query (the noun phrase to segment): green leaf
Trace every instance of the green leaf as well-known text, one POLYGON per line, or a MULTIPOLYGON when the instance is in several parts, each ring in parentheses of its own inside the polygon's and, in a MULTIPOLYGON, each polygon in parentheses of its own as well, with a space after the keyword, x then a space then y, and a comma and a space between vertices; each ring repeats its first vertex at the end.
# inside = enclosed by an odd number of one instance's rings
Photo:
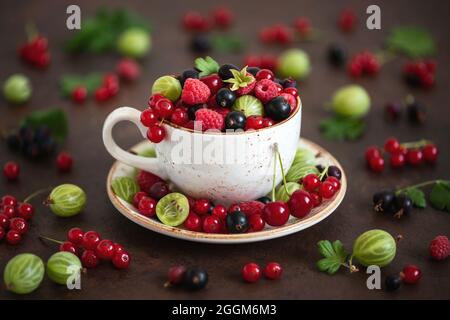
POLYGON ((96 89, 100 87, 102 83, 103 77, 100 73, 91 73, 83 77, 79 75, 63 75, 60 81, 60 85, 61 91, 63 96, 67 97, 71 95, 74 89, 79 86, 82 86, 86 88, 88 92, 88 94, 92 94, 96 89))
POLYGON ((137 183, 133 178, 129 177, 118 177, 113 180, 112 185, 111 185, 113 190, 116 195, 125 201, 132 204, 134 195, 139 191, 139 187, 137 183))
POLYGON ((320 125, 320 129, 323 135, 327 138, 331 140, 354 140, 360 137, 363 133, 365 129, 365 122, 361 119, 340 117, 336 116, 332 116, 321 121, 320 125))
POLYGON ((322 240, 317 243, 319 253, 325 258, 318 261, 316 265, 320 271, 325 272, 332 274, 336 273, 343 264, 346 263, 348 254, 345 250, 341 241, 337 240, 332 243, 327 240, 322 240))
POLYGON ((386 40, 387 49, 390 51, 400 53, 412 58, 419 58, 434 55, 436 52, 436 47, 435 42, 431 35, 425 30, 419 27, 413 26, 401 26, 393 29, 386 40))
POLYGON ((36 111, 29 114, 23 119, 21 125, 24 126, 30 126, 34 128, 41 127, 46 127, 50 130, 54 137, 61 141, 65 139, 68 133, 68 123, 67 118, 65 112, 61 109, 55 108, 44 110, 36 111))
POLYGON ((216 35, 212 37, 212 45, 214 49, 221 53, 236 53, 242 51, 244 48, 244 43, 240 37, 236 35, 232 35, 228 34, 226 35, 216 35))
POLYGON ((429 199, 432 205, 437 209, 444 211, 450 212, 450 181, 439 181, 437 182, 436 182, 431 191, 429 199))
POLYGON ((219 65, 214 59, 209 56, 205 57, 207 58, 199 58, 195 59, 195 65, 196 69, 200 71, 199 76, 202 77, 207 76, 211 74, 219 72, 218 71, 220 66, 219 65))
POLYGON ((425 208, 426 206, 426 202, 425 195, 423 191, 417 188, 409 188, 402 192, 410 198, 415 206, 421 208, 425 208))

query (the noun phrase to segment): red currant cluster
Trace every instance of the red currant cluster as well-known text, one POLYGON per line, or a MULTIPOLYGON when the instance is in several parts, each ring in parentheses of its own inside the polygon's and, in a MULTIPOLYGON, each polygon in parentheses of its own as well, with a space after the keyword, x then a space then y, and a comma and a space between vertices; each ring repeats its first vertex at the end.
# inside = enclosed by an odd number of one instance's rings
POLYGON ((94 268, 98 266, 101 260, 111 261, 114 267, 118 269, 126 269, 130 266, 131 259, 130 255, 123 246, 110 240, 104 239, 102 240, 99 233, 92 231, 83 232, 82 229, 76 227, 69 230, 67 234, 67 242, 60 242, 49 238, 41 237, 51 241, 60 243, 59 251, 63 251, 72 253, 80 257, 83 266, 87 268, 94 268))
MULTIPOLYGON (((407 164, 414 166, 418 166, 424 162, 435 163, 438 157, 438 149, 436 145, 426 140, 422 140, 415 142, 401 143, 395 138, 391 137, 386 140, 384 146, 384 151, 391 155, 390 164, 392 168, 400 168, 407 164)), ((381 172, 384 170, 385 162, 382 156, 382 152, 377 146, 372 146, 366 149, 365 156, 366 161, 370 169, 375 172, 381 172)))
POLYGON ((280 264, 276 262, 272 262, 268 263, 265 267, 262 273, 260 266, 253 262, 244 265, 241 271, 242 277, 245 282, 249 283, 253 283, 257 282, 260 278, 263 272, 265 277, 270 280, 274 280, 279 279, 282 275, 283 270, 280 264))
POLYGON ((3 167, 3 174, 5 178, 9 181, 16 181, 19 177, 20 172, 20 168, 19 164, 13 161, 8 161, 3 167))
POLYGON ((166 132, 164 128, 161 124, 164 119, 170 119, 177 125, 188 122, 189 118, 188 117, 187 110, 183 108, 175 108, 173 102, 160 94, 153 94, 148 101, 148 109, 144 110, 141 114, 140 120, 143 125, 149 128, 147 132, 147 136, 150 141, 154 143, 159 143, 164 139, 166 132))
POLYGON ((8 244, 15 245, 21 242, 23 235, 28 231, 29 225, 28 221, 31 219, 34 214, 34 209, 32 205, 28 203, 19 203, 16 198, 10 195, 6 195, 1 198, 0 207, 0 240, 6 237, 6 241, 8 244))
POLYGON ((421 60, 415 61, 407 62, 403 68, 403 72, 404 78, 407 84, 413 87, 420 87, 428 89, 434 86, 435 82, 436 62, 433 60, 421 60))
POLYGON ((19 52, 20 58, 27 63, 31 65, 35 66, 39 68, 44 68, 48 66, 50 62, 50 54, 48 50, 48 42, 47 38, 46 38, 41 35, 37 35, 32 37, 32 39, 27 42, 21 46, 20 45, 19 52))
POLYGON ((222 29, 229 28, 232 24, 234 19, 233 14, 228 8, 224 7, 218 7, 211 13, 211 17, 207 17, 198 12, 194 11, 190 11, 184 14, 182 20, 182 24, 185 29, 189 31, 202 32, 209 31, 212 27, 216 27, 222 29))
POLYGON ((273 73, 276 70, 279 62, 277 57, 273 55, 269 54, 265 54, 261 55, 250 55, 246 56, 243 64, 248 66, 251 67, 256 67, 262 69, 267 69, 272 71, 273 73))
POLYGON ((287 45, 291 44, 294 40, 294 35, 292 30, 287 25, 281 24, 275 24, 270 26, 264 27, 260 32, 259 37, 261 42, 267 44, 274 44, 287 45))
POLYGON ((380 68, 380 64, 378 58, 372 53, 368 51, 364 51, 353 56, 348 65, 348 71, 349 75, 353 77, 358 78, 364 75, 368 75, 370 76, 374 75, 378 73, 380 68))
POLYGON ((415 265, 406 265, 400 273, 398 274, 387 276, 385 280, 385 289, 388 291, 394 291, 398 289, 402 283, 409 284, 414 284, 418 283, 422 276, 422 272, 421 272, 420 268, 415 265))
POLYGON ((349 8, 345 8, 340 12, 338 20, 338 25, 340 29, 344 32, 350 32, 354 30, 357 20, 356 14, 353 10, 349 8))

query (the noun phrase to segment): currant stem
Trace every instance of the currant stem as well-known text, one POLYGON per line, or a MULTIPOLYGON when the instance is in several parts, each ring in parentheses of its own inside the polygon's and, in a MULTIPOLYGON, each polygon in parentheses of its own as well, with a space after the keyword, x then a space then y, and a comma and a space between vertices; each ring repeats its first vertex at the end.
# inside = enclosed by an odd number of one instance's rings
POLYGON ((419 148, 431 143, 433 143, 429 140, 423 139, 422 140, 410 142, 401 143, 400 145, 405 148, 407 149, 414 148, 419 148))
POLYGON ((53 188, 51 187, 47 187, 49 188, 41 189, 31 194, 22 201, 25 203, 27 203, 35 197, 42 193, 47 192, 53 188))
POLYGON ((431 180, 427 181, 417 184, 406 187, 399 189, 396 190, 395 193, 397 195, 408 190, 409 189, 415 188, 419 188, 437 183, 444 181, 440 179, 435 179, 437 180, 431 180))
POLYGON ((39 237, 40 239, 49 241, 55 243, 59 244, 63 244, 64 242, 53 239, 48 237, 42 236, 40 235, 39 237))

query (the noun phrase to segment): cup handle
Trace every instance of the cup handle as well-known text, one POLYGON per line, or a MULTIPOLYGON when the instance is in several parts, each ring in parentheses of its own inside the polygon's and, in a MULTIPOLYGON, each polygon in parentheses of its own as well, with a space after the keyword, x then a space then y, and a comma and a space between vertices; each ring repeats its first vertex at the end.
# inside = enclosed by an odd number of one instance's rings
POLYGON ((119 147, 112 136, 112 129, 118 122, 125 121, 129 121, 135 124, 144 138, 146 138, 147 129, 140 121, 140 117, 141 111, 130 107, 120 107, 109 114, 104 123, 102 135, 104 144, 108 152, 117 160, 131 166, 145 171, 149 171, 157 175, 163 179, 167 179, 167 174, 157 158, 152 158, 135 155, 128 152, 119 147))

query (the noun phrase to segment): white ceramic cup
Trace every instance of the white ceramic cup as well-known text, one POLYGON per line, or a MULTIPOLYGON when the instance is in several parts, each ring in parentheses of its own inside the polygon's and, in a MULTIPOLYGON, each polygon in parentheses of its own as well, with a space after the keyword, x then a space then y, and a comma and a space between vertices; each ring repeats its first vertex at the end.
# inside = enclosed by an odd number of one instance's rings
MULTIPOLYGON (((219 133, 199 132, 165 123, 166 136, 162 142, 155 144, 156 158, 143 157, 129 153, 118 146, 112 136, 112 130, 116 123, 123 121, 132 121, 138 128, 145 139, 147 130, 140 121, 141 111, 128 107, 121 107, 111 112, 104 122, 103 131, 103 142, 108 152, 116 159, 130 166, 154 173, 164 179, 168 179, 182 192, 195 198, 203 198, 212 199, 214 203, 228 205, 235 202, 252 200, 264 196, 272 190, 275 155, 275 146, 279 150, 285 172, 290 168, 295 155, 299 138, 301 125, 301 102, 298 98, 298 105, 289 118, 273 126, 262 129, 243 132, 227 133, 219 133)), ((275 184, 279 184, 282 178, 280 165, 277 159, 276 165, 275 184)))

